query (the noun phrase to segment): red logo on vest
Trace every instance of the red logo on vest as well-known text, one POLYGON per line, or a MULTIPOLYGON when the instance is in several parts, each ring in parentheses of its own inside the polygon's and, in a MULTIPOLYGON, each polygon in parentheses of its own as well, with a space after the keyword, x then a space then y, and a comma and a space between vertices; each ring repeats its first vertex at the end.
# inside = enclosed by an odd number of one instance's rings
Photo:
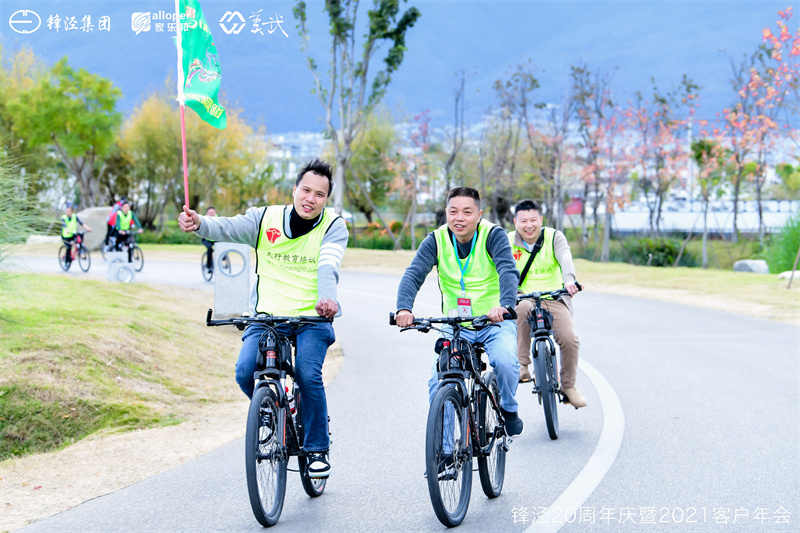
POLYGON ((281 232, 276 228, 270 228, 265 231, 265 234, 270 243, 274 243, 277 239, 277 238, 281 236, 281 232))
POLYGON ((518 250, 514 251, 513 255, 516 260, 519 261, 522 256, 522 252, 521 250, 518 250))

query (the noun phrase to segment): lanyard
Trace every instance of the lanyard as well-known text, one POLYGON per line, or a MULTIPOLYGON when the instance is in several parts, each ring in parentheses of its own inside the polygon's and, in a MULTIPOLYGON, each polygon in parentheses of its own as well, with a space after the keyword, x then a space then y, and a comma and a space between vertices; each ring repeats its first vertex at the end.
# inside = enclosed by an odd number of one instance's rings
POLYGON ((461 260, 458 253, 458 248, 455 235, 453 234, 452 236, 454 251, 461 274, 460 284, 462 291, 462 296, 466 295, 465 285, 464 281, 464 277, 469 269, 471 260, 472 256, 473 257, 477 235, 477 229, 473 236, 470 252, 467 259, 466 263, 462 266, 461 260))

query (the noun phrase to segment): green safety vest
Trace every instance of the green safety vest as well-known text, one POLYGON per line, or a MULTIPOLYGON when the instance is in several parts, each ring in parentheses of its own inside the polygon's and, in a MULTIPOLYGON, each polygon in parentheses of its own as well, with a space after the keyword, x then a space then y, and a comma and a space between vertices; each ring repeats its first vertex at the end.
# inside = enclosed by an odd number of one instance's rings
MULTIPOLYGON (((536 291, 544 292, 563 288, 563 277, 561 269, 554 252, 554 245, 555 229, 548 227, 542 227, 541 231, 545 234, 542 247, 537 254, 519 290, 525 294, 536 291)), ((516 261, 517 269, 521 275, 531 254, 527 249, 515 245, 516 231, 511 231, 508 235, 513 255, 516 261)))
POLYGON ((70 218, 65 214, 62 215, 62 221, 66 223, 62 228, 62 238, 70 238, 74 236, 77 232, 77 227, 78 223, 76 214, 74 213, 70 218))
MULTIPOLYGON (((495 225, 482 219, 477 227, 477 236, 471 256, 470 263, 464 276, 465 294, 471 301, 472 312, 474 316, 486 314, 492 308, 500 307, 500 295, 499 278, 494 261, 490 257, 486 246, 489 232, 495 225)), ((462 273, 448 228, 446 224, 434 231, 437 249, 437 265, 439 286, 442 297, 442 311, 446 316, 451 309, 458 309, 458 298, 462 297, 461 281, 462 273)), ((460 261, 465 267, 466 258, 460 261)))
POLYGON ((285 220, 285 210, 292 206, 268 206, 262 217, 256 249, 257 297, 255 308, 257 313, 267 313, 279 316, 317 316, 315 309, 317 298, 318 261, 323 238, 334 221, 338 218, 331 209, 324 209, 321 219, 309 233, 299 238, 293 239, 286 237, 285 220))
POLYGON ((117 217, 119 221, 119 231, 126 231, 130 230, 131 225, 133 217, 133 212, 130 210, 127 216, 120 210, 117 214, 117 217))

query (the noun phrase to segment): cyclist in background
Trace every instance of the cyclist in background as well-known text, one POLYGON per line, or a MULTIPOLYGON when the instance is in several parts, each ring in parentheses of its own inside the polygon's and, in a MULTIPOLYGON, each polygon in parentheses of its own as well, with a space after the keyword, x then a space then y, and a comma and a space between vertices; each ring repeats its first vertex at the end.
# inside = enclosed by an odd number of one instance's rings
POLYGON ((127 199, 124 195, 121 199, 112 206, 112 210, 107 220, 107 232, 104 241, 104 246, 109 250, 109 242, 111 239, 116 237, 116 214, 121 208, 123 202, 127 201, 127 199))
MULTIPOLYGON (((574 407, 578 408, 587 406, 586 399, 575 386, 579 353, 579 340, 573 324, 571 296, 577 293, 575 270, 570 248, 565 236, 562 232, 550 227, 543 227, 543 219, 539 205, 533 200, 523 200, 516 204, 514 211, 515 231, 509 232, 508 237, 520 276, 519 289, 523 295, 536 291, 543 292, 566 288, 570 295, 557 300, 542 300, 542 306, 553 315, 552 327, 555 339, 561 350, 561 368, 560 375, 562 392, 574 407)), ((528 366, 531 362, 531 331, 527 316, 533 305, 532 300, 523 300, 517 306, 517 355, 520 365, 520 382, 532 381, 528 366)))
MULTIPOLYGON (((116 215, 116 222, 115 227, 117 236, 115 248, 116 251, 121 251, 123 245, 128 244, 131 239, 131 235, 135 232, 140 233, 143 231, 139 219, 131 209, 130 203, 125 199, 122 204, 121 209, 116 215)), ((128 247, 128 261, 131 262, 132 249, 128 247)))
MULTIPOLYGON (((213 269, 213 253, 214 241, 209 240, 201 237, 201 242, 207 249, 207 259, 206 266, 211 272, 213 269)), ((215 208, 213 206, 209 206, 206 210, 205 216, 210 217, 216 217, 217 215, 215 208)))
MULTIPOLYGON (((298 174, 293 191, 293 204, 249 208, 245 214, 232 217, 201 216, 186 207, 179 217, 179 226, 185 232, 195 231, 198 236, 217 242, 233 242, 247 244, 255 249, 257 281, 253 289, 250 304, 251 315, 267 313, 278 316, 308 316, 317 315, 330 318, 341 314, 337 299, 338 272, 348 240, 348 232, 344 219, 325 206, 333 186, 331 166, 317 158, 303 167, 298 174)), ((322 367, 328 348, 336 339, 331 323, 313 323, 299 328, 294 334, 290 328, 286 333, 296 335, 296 353, 295 376, 303 398, 302 422, 306 429, 305 450, 309 452, 309 476, 315 478, 329 477, 330 471, 327 403, 322 378, 322 367)), ((265 329, 264 324, 250 324, 242 337, 243 343, 236 365, 236 381, 247 396, 252 398, 259 340, 265 329)))
MULTIPOLYGON (((417 294, 431 269, 436 265, 442 300, 442 312, 448 316, 476 316, 485 314, 501 327, 491 327, 475 332, 468 330, 462 331, 462 338, 470 342, 482 341, 496 375, 500 392, 500 406, 509 436, 520 435, 523 429, 523 422, 518 415, 518 404, 515 397, 518 384, 519 366, 516 356, 516 324, 512 321, 504 321, 503 316, 515 307, 518 275, 506 235, 502 228, 483 219, 479 191, 466 187, 453 188, 448 194, 445 213, 447 223, 429 234, 422 242, 411 264, 406 270, 398 288, 396 322, 399 327, 410 326, 414 319, 412 309, 417 294)), ((438 375, 435 365, 429 383, 429 399, 432 400, 438 387, 438 375)))
POLYGON ((82 226, 91 233, 92 229, 79 218, 75 212, 75 204, 71 202, 67 202, 65 212, 61 218, 61 223, 62 227, 61 234, 62 240, 69 250, 66 256, 66 263, 70 265, 74 251, 73 249, 76 243, 76 239, 78 232, 78 225, 82 226))

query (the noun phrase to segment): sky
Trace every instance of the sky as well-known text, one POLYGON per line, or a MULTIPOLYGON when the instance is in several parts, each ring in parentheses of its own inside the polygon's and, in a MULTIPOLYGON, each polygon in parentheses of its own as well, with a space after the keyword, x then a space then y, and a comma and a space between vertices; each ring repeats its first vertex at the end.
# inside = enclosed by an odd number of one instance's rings
MULTIPOLYGON (((491 85, 522 61, 532 60, 541 85, 536 98, 544 102, 559 103, 568 90, 570 66, 583 62, 590 70, 611 73, 615 100, 623 102, 639 91, 649 93, 651 76, 666 91, 686 74, 701 86, 699 116, 709 118, 732 102, 731 58, 737 61, 760 45, 764 27, 776 28, 777 12, 793 4, 789 0, 713 1, 450 1, 418 0, 400 4, 419 8, 422 17, 407 33, 405 61, 394 75, 385 100, 400 119, 429 108, 433 127, 451 124, 457 71, 467 71, 467 122, 477 121, 495 102, 491 85)), ((0 0, 0 34, 4 56, 26 44, 49 65, 67 55, 71 64, 110 78, 124 92, 118 106, 127 116, 149 92, 163 87, 168 77, 175 75, 177 58, 171 34, 158 30, 158 16, 174 11, 174 1, 100 1, 0 0), (136 32, 132 27, 132 14, 151 12, 151 30, 136 32), (82 19, 91 16, 92 31, 82 31, 82 19), (63 22, 75 16, 76 29, 66 30, 63 22), (109 17, 105 29, 99 29, 100 17, 109 17), (37 30, 22 34, 36 25, 37 18, 42 21, 37 30), (53 22, 54 16, 61 18, 57 31, 53 22)), ((312 91, 313 79, 306 65, 292 13, 293 1, 200 1, 215 39, 222 67, 222 89, 227 101, 238 107, 253 126, 264 125, 269 133, 323 130, 324 110, 312 91), (256 13, 263 22, 280 21, 260 26, 261 33, 252 32, 256 13)), ((321 0, 308 2, 311 51, 324 77, 330 40, 321 0)), ((800 6, 795 2, 791 29, 797 28, 800 6)), ((369 1, 363 0, 360 21, 364 22, 369 1)))

